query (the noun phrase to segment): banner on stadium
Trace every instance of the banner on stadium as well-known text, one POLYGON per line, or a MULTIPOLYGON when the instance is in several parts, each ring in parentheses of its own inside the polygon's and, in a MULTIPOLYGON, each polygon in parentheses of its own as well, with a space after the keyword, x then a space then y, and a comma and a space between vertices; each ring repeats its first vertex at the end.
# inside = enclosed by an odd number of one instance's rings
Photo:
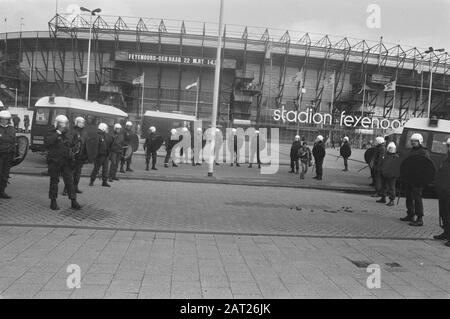
MULTIPOLYGON (((179 56, 159 54, 147 53, 139 53, 131 52, 119 51, 115 53, 115 61, 125 61, 141 63, 156 63, 173 64, 177 64, 199 66, 206 66, 215 67, 216 63, 216 59, 214 58, 191 57, 185 56, 179 56)), ((236 69, 236 61, 231 59, 224 59, 222 67, 226 69, 236 69)))

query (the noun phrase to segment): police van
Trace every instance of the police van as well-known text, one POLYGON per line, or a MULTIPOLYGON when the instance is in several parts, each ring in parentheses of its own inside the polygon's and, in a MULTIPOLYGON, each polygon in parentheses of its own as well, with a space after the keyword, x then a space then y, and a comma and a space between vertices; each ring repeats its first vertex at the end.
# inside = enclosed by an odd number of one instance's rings
POLYGON ((411 148, 410 137, 417 132, 423 136, 423 146, 427 148, 430 152, 431 156, 436 168, 439 168, 447 156, 447 149, 446 142, 450 136, 450 121, 448 120, 438 119, 434 117, 432 118, 413 118, 407 121, 403 128, 403 130, 398 147, 398 152, 401 158, 405 158, 411 148))
POLYGON ((59 115, 65 115, 69 120, 69 128, 73 127, 75 118, 82 117, 86 120, 86 130, 96 130, 99 123, 105 123, 109 126, 110 132, 112 132, 114 124, 119 123, 124 124, 128 117, 128 114, 119 109, 109 105, 105 105, 94 102, 89 102, 84 100, 62 97, 49 96, 39 99, 35 105, 32 122, 31 137, 31 144, 30 149, 34 152, 45 152, 46 150, 44 143, 46 137, 50 129, 53 128, 55 118, 59 115))

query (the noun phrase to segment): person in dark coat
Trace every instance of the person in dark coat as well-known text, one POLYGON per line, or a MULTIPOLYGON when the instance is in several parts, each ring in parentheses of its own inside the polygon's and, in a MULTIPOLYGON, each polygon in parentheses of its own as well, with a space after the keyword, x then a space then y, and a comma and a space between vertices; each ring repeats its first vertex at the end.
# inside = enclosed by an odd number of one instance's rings
POLYGON ((344 161, 344 170, 342 171, 348 171, 348 159, 350 158, 352 151, 351 152, 351 147, 349 141, 349 139, 346 135, 343 139, 343 144, 340 148, 340 154, 344 161))
POLYGON ((313 179, 322 180, 323 176, 323 167, 324 159, 326 154, 324 142, 324 137, 320 135, 317 138, 312 152, 315 160, 316 171, 316 175, 313 179))
POLYGON ((394 172, 395 168, 395 162, 398 161, 399 155, 397 154, 396 147, 395 143, 391 142, 387 147, 387 151, 385 155, 382 160, 381 166, 382 176, 382 182, 383 186, 381 199, 376 202, 381 203, 386 203, 386 196, 388 196, 390 200, 387 206, 394 206, 394 201, 396 197, 396 183, 397 179, 396 172, 394 172))
POLYGON ((29 132, 30 120, 29 115, 25 115, 24 118, 24 123, 25 133, 28 133, 29 132))
POLYGON ((15 131, 17 132, 19 128, 20 121, 21 121, 18 115, 14 115, 12 118, 13 123, 15 131))
POLYGON ((100 168, 102 168, 102 187, 112 187, 108 183, 108 172, 109 156, 111 149, 112 144, 112 140, 111 136, 107 134, 108 128, 106 123, 101 123, 98 127, 98 151, 97 156, 94 162, 94 167, 90 177, 90 182, 89 186, 94 186, 94 182, 99 172, 100 168))
POLYGON ((305 141, 302 146, 299 150, 298 155, 298 157, 300 161, 302 169, 302 173, 300 175, 300 179, 304 179, 309 167, 312 166, 312 156, 311 151, 307 145, 307 142, 305 141))
MULTIPOLYGON (((125 128, 123 132, 124 147, 125 151, 126 149, 131 143, 131 136, 134 134, 132 130, 133 124, 133 123, 129 121, 125 124, 125 128)), ((132 155, 127 159, 126 160, 123 156, 121 159, 120 173, 125 173, 124 166, 126 162, 126 171, 129 172, 134 172, 131 168, 132 159, 132 155)))
POLYGON ((5 191, 8 183, 9 175, 11 167, 15 152, 16 139, 16 135, 15 130, 10 124, 11 119, 11 115, 9 111, 1 111, 0 114, 0 198, 5 199, 10 199, 11 197, 7 195, 5 191))
MULTIPOLYGON (((172 156, 172 151, 174 146, 178 143, 179 143, 179 138, 177 135, 177 131, 176 129, 172 129, 168 138, 166 141, 166 155, 164 163, 164 167, 167 168, 169 167, 169 162, 172 156)), ((174 159, 172 159, 172 166, 174 167, 178 167, 178 166, 174 161, 174 159)))
MULTIPOLYGON (((85 128, 85 119, 81 117, 77 117, 75 120, 75 125, 71 133, 71 137, 73 138, 72 145, 73 143, 74 161, 72 162, 73 180, 76 193, 81 194, 82 192, 79 188, 79 184, 81 176, 82 169, 84 165, 88 158, 87 156, 86 143, 88 138, 88 134, 85 128)), ((67 196, 67 189, 64 187, 63 196, 67 196)))
POLYGON ((122 128, 121 124, 115 124, 113 133, 112 138, 111 151, 109 157, 110 164, 109 177, 109 182, 118 181, 117 174, 120 159, 122 155, 124 142, 123 139, 124 138, 122 132, 121 133, 122 128))
POLYGON ((383 137, 376 137, 376 143, 374 155, 372 161, 373 172, 375 188, 375 194, 371 197, 382 197, 384 192, 383 187, 382 173, 381 170, 382 160, 386 153, 385 140, 383 137))
POLYGON ((156 166, 157 160, 157 152, 160 147, 161 147, 162 143, 162 137, 157 134, 156 132, 156 128, 152 126, 152 127, 149 128, 149 133, 146 138, 145 141, 144 145, 144 149, 146 152, 146 171, 149 171, 150 158, 152 161, 152 167, 151 169, 156 171, 157 170, 156 166))
POLYGON ((299 150, 302 146, 299 135, 296 135, 290 151, 290 161, 291 171, 288 173, 292 173, 299 174, 299 161, 298 154, 299 150))
POLYGON ((69 199, 71 200, 71 207, 76 210, 80 210, 81 207, 77 201, 77 196, 73 182, 73 174, 72 167, 74 159, 73 150, 73 139, 68 132, 68 126, 69 122, 66 116, 60 115, 55 118, 55 128, 50 130, 45 140, 45 144, 48 151, 47 159, 48 167, 48 172, 50 179, 49 197, 51 201, 50 208, 53 210, 58 210, 60 209, 57 204, 59 177, 62 175, 69 199))
MULTIPOLYGON (((446 246, 450 248, 450 198, 449 196, 450 190, 447 189, 445 192, 438 191, 439 205, 439 214, 442 221, 442 226, 445 231, 441 234, 433 237, 436 240, 447 240, 446 246)), ((449 137, 446 143, 447 147, 447 157, 442 166, 450 167, 450 139, 449 137)))
MULTIPOLYGON (((423 218, 424 214, 422 197, 423 189, 422 187, 416 187, 412 185, 406 184, 405 186, 406 200, 407 212, 407 216, 400 220, 410 222, 409 226, 419 227, 423 226, 423 218), (414 220, 415 215, 416 219, 414 220)), ((430 153, 428 149, 423 146, 423 136, 420 134, 413 134, 410 139, 410 142, 412 147, 407 157, 418 155, 430 158, 430 153)))

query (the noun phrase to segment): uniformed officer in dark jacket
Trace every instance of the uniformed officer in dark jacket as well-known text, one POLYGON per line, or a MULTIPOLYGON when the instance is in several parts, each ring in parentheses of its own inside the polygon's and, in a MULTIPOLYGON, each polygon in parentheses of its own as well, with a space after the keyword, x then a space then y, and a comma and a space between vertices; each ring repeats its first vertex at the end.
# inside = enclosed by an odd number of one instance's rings
POLYGON ((152 160, 152 167, 151 169, 156 171, 157 170, 156 166, 157 160, 157 152, 159 148, 160 148, 162 143, 161 142, 162 138, 156 133, 156 128, 152 126, 152 127, 149 128, 149 133, 146 138, 144 144, 144 149, 146 152, 146 171, 149 171, 150 159, 152 160))
POLYGON ((0 198, 6 199, 10 199, 11 197, 5 193, 8 182, 10 170, 14 156, 15 152, 16 139, 15 134, 15 129, 10 124, 11 119, 11 115, 9 111, 1 111, 0 114, 0 198))
POLYGON ((394 206, 394 202, 396 195, 396 182, 397 180, 395 164, 398 160, 399 156, 396 151, 396 146, 394 142, 388 144, 386 153, 382 160, 381 166, 382 176, 382 191, 381 198, 376 202, 381 203, 386 203, 386 196, 388 196, 390 200, 387 206, 394 206))
MULTIPOLYGON (((72 165, 73 175, 73 181, 76 193, 81 194, 82 192, 79 188, 79 184, 81 176, 82 169, 87 159, 86 142, 87 142, 88 134, 85 128, 85 119, 81 117, 77 117, 75 120, 75 125, 71 133, 73 146, 73 152, 74 160, 72 165)), ((67 190, 65 187, 62 195, 67 196, 67 190)))
POLYGON ((59 210, 56 200, 58 196, 58 187, 60 174, 62 175, 69 198, 71 201, 71 207, 76 210, 82 209, 76 200, 77 196, 73 182, 73 174, 72 167, 74 159, 73 152, 73 139, 68 132, 68 126, 69 122, 66 116, 60 115, 55 118, 55 128, 51 130, 46 138, 45 144, 48 151, 47 163, 48 161, 48 173, 50 177, 50 182, 49 197, 51 201, 50 209, 55 210, 59 210))
MULTIPOLYGON (((179 138, 177 135, 177 131, 176 129, 172 129, 168 138, 166 141, 166 155, 164 165, 167 169, 169 166, 169 162, 172 156, 172 153, 171 155, 174 146, 178 143, 179 143, 179 138)), ((178 167, 178 166, 174 161, 174 159, 172 159, 172 166, 174 167, 178 167)))
POLYGON ((341 147, 340 148, 340 154, 344 161, 344 169, 343 171, 347 172, 348 170, 348 160, 350 157, 352 152, 351 149, 349 141, 349 139, 346 135, 343 139, 343 143, 341 147))
POLYGON ((373 159, 373 166, 374 174, 375 194, 372 195, 372 197, 382 197, 384 192, 383 190, 382 167, 382 161, 384 157, 386 152, 385 139, 382 137, 377 137, 376 140, 376 145, 374 154, 373 159))
MULTIPOLYGON (((406 184, 405 186, 406 200, 407 212, 407 216, 400 219, 403 221, 408 221, 411 223, 408 225, 418 227, 423 226, 423 219, 424 213, 422 197, 423 187, 416 187, 412 185, 406 184), (417 218, 414 221, 414 216, 417 218)), ((412 147, 407 157, 418 155, 423 156, 430 158, 430 154, 428 149, 423 146, 423 136, 420 134, 413 134, 410 139, 410 142, 412 147)))
POLYGON ((302 143, 300 141, 300 137, 298 134, 295 138, 290 151, 290 161, 291 171, 288 173, 292 173, 299 174, 299 161, 298 152, 301 147, 302 147, 302 143))
POLYGON ((102 187, 112 187, 108 183, 108 168, 110 149, 111 151, 112 139, 108 132, 108 127, 106 123, 101 123, 98 127, 98 151, 97 156, 94 162, 94 168, 91 174, 89 186, 93 186, 96 178, 99 172, 100 168, 102 168, 102 187))
MULTIPOLYGON (((447 240, 446 246, 450 248, 450 197, 449 195, 450 191, 448 188, 445 193, 438 192, 439 204, 439 214, 443 224, 444 232, 440 235, 434 237, 435 240, 447 240)), ((447 147, 447 157, 442 166, 450 167, 450 139, 449 137, 446 143, 447 147)))
MULTIPOLYGON (((128 147, 131 143, 131 137, 134 133, 132 131, 133 123, 131 122, 127 122, 125 126, 125 128, 123 132, 124 148, 128 147)), ((126 171, 129 172, 133 172, 133 171, 130 166, 132 161, 132 155, 127 159, 126 160, 123 156, 121 159, 121 164, 120 171, 121 173, 125 173, 124 168, 125 162, 126 164, 126 171)))
POLYGON ((315 159, 316 172, 316 176, 313 178, 318 180, 322 180, 323 176, 323 166, 324 160, 326 153, 324 143, 324 137, 320 135, 316 138, 316 142, 314 146, 312 151, 314 159, 315 159))
POLYGON ((113 133, 112 138, 111 151, 109 156, 110 164, 109 178, 109 182, 118 181, 117 174, 120 159, 122 155, 123 149, 123 136, 121 132, 122 128, 121 124, 115 124, 113 133))

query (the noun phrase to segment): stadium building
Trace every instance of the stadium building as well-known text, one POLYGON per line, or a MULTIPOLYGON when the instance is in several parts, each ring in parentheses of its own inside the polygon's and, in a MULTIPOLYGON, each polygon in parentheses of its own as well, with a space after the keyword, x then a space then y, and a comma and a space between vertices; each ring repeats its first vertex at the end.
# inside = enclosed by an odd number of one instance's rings
MULTIPOLYGON (((333 125, 339 131, 339 119, 342 113, 403 121, 412 117, 428 116, 429 86, 432 77, 431 114, 441 118, 450 118, 449 81, 449 55, 444 52, 428 52, 424 49, 399 45, 348 38, 232 25, 225 25, 222 53, 219 112, 219 123, 224 126, 251 124, 258 127, 282 127, 282 136, 291 136, 300 126, 299 122, 274 121, 275 110, 324 112, 335 115, 333 125)), ((40 97, 53 94, 71 97, 85 98, 87 58, 90 33, 92 41, 89 92, 90 100, 119 107, 136 119, 148 109, 194 115, 197 107, 199 117, 208 121, 211 116, 218 25, 211 23, 124 17, 96 16, 90 25, 89 15, 57 15, 48 22, 49 30, 0 34, 0 100, 11 106, 15 103, 17 87, 18 105, 32 106, 40 97), (198 87, 186 88, 199 80, 198 87)), ((304 124, 312 130, 321 130, 323 126, 304 124)))

